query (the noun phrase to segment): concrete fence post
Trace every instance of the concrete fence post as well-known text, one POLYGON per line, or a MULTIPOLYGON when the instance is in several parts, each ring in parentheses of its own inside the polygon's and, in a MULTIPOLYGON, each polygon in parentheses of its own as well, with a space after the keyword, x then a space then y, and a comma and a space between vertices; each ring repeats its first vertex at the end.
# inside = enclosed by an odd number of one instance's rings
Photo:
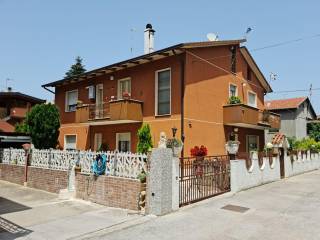
POLYGON ((151 155, 149 164, 149 170, 147 184, 147 213, 155 215, 163 215, 169 213, 178 209, 179 207, 179 160, 177 157, 173 157, 173 153, 171 149, 163 148, 153 149, 151 155))

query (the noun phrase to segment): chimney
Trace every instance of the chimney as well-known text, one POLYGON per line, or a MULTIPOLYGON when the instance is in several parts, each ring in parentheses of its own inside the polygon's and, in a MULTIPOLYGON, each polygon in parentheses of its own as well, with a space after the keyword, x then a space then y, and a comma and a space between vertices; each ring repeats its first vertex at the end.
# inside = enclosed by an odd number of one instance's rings
POLYGON ((144 31, 144 54, 148 54, 154 52, 154 36, 155 30, 152 29, 152 25, 149 23, 146 25, 146 29, 144 31))
POLYGON ((12 88, 11 87, 7 87, 7 92, 12 92, 12 88))

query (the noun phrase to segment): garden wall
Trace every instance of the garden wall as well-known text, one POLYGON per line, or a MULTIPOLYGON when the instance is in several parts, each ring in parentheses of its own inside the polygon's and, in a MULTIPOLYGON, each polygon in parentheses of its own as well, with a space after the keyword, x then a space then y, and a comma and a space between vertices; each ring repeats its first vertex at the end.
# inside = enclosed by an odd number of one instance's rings
MULTIPOLYGON (((67 171, 47 169, 32 167, 28 166, 27 182, 27 186, 30 187, 35 188, 54 193, 59 193, 60 190, 67 188, 68 184, 68 173, 67 171)), ((24 184, 25 176, 25 167, 17 165, 10 164, 6 164, 0 163, 0 180, 2 180, 22 185, 24 184)))
POLYGON ((139 196, 141 189, 141 184, 139 180, 126 178, 117 177, 102 175, 96 177, 92 175, 87 175, 79 173, 76 173, 75 190, 76 188, 76 198, 78 198, 111 207, 131 209, 132 210, 138 210, 138 206, 139 196))
POLYGON ((60 190, 65 189, 68 187, 68 171, 58 170, 46 169, 42 168, 32 167, 28 166, 28 177, 27 186, 30 187, 35 188, 54 193, 59 193, 60 190))
POLYGON ((23 166, 13 165, 0 163, 0 180, 2 180, 18 184, 23 185, 24 181, 24 175, 25 167, 23 166))
POLYGON ((231 192, 236 192, 257 186, 271 182, 275 181, 280 180, 280 163, 278 157, 274 157, 271 165, 268 158, 263 158, 263 162, 261 166, 259 166, 259 162, 257 154, 252 155, 252 162, 251 167, 247 168, 246 164, 246 160, 239 159, 230 161, 231 181, 231 192))
POLYGON ((288 177, 304 173, 310 171, 318 169, 320 169, 320 157, 319 153, 313 153, 307 152, 307 154, 301 154, 301 152, 300 151, 297 155, 287 156, 285 158, 285 177, 288 177))

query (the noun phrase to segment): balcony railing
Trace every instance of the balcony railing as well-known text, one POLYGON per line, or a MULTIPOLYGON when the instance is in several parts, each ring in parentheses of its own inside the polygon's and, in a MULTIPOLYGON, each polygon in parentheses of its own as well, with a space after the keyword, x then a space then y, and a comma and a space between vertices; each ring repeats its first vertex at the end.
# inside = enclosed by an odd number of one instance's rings
POLYGON ((270 112, 262 111, 254 107, 249 106, 244 104, 230 104, 224 106, 223 111, 223 117, 225 125, 229 125, 242 127, 259 128, 269 128, 280 129, 280 116, 274 113, 270 112))
POLYGON ((142 121, 142 102, 137 100, 129 99, 122 99, 120 100, 114 100, 109 102, 105 102, 98 104, 83 104, 77 107, 75 119, 75 122, 80 123, 95 121, 112 121, 123 120, 142 121))

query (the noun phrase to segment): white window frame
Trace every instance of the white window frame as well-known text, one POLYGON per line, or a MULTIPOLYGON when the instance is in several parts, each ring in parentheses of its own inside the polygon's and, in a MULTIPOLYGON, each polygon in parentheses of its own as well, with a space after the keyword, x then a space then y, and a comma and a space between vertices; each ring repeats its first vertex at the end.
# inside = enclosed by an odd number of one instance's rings
POLYGON ((172 92, 171 77, 172 79, 171 73, 171 69, 170 67, 168 68, 162 69, 155 71, 155 116, 167 116, 171 115, 172 105, 172 92), (169 113, 165 114, 158 114, 158 74, 159 72, 168 71, 169 70, 170 79, 169 77, 170 92, 170 98, 169 113))
POLYGON ((66 150, 66 140, 67 136, 75 136, 76 137, 75 148, 76 151, 77 147, 77 141, 78 137, 77 139, 77 134, 65 134, 64 137, 64 150, 66 150))
POLYGON ((247 94, 247 105, 253 107, 257 108, 257 94, 256 93, 252 91, 248 91, 247 94), (253 106, 249 104, 249 94, 251 94, 255 95, 255 105, 253 106))
POLYGON ((229 97, 233 96, 231 94, 231 86, 232 86, 236 87, 236 91, 235 96, 238 96, 238 86, 237 85, 233 83, 229 83, 229 97))
POLYGON ((66 91, 65 94, 65 112, 73 112, 77 110, 71 111, 69 110, 68 99, 69 101, 68 97, 69 93, 73 92, 77 92, 77 102, 78 100, 78 89, 73 89, 75 90, 66 91))
POLYGON ((131 145, 132 141, 131 136, 131 132, 118 132, 120 133, 116 133, 116 150, 120 151, 119 150, 119 144, 118 146, 119 139, 119 135, 122 134, 128 134, 129 136, 129 153, 131 150, 131 145))
POLYGON ((126 81, 128 81, 129 79, 130 85, 130 97, 131 95, 131 86, 132 88, 131 83, 131 77, 127 77, 125 78, 119 79, 117 85, 117 98, 119 99, 123 99, 122 93, 120 93, 120 83, 126 81))

